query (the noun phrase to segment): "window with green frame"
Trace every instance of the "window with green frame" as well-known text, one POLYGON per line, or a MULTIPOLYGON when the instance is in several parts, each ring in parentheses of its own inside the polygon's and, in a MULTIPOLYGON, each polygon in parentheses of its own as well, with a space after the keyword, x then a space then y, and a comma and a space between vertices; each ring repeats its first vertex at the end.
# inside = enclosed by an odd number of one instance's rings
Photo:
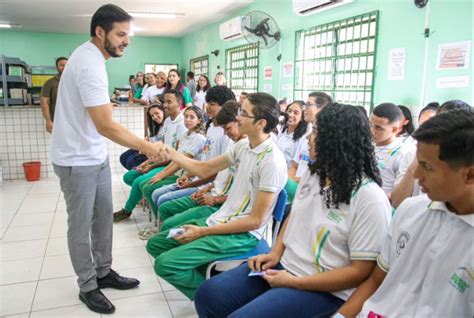
POLYGON ((195 78, 196 82, 198 80, 200 75, 205 75, 209 78, 209 57, 210 56, 207 55, 195 58, 194 58, 190 60, 190 70, 195 74, 195 78))
POLYGON ((369 13, 313 27, 307 30, 296 31, 296 35, 294 99, 305 99, 311 91, 322 91, 328 93, 338 102, 364 106, 369 112, 373 107, 374 79, 378 23, 378 11, 369 13))
POLYGON ((226 68, 227 86, 233 90, 237 97, 243 92, 252 93, 257 92, 258 84, 258 44, 249 44, 231 48, 226 50, 226 68))

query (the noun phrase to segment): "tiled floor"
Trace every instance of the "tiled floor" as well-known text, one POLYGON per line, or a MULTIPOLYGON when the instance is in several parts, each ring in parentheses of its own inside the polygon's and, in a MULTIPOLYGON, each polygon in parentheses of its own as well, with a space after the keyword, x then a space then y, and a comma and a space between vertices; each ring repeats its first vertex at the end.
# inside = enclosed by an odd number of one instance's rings
MULTIPOLYGON (((0 317, 98 317, 101 316, 90 311, 79 301, 76 280, 69 258, 66 241, 66 208, 56 178, 30 183, 23 181, 4 181, 0 188, 0 317)), ((145 242, 138 239, 137 235, 138 229, 149 226, 148 214, 137 208, 132 218, 119 224, 114 224, 113 268, 123 275, 138 278, 141 282, 139 288, 123 291, 107 289, 103 291, 116 307, 115 317, 196 317, 193 303, 173 287, 156 276, 153 270, 152 261, 145 249, 145 242)), ((113 176, 113 188, 114 210, 121 208, 126 199, 129 189, 121 180, 119 176, 113 176)))

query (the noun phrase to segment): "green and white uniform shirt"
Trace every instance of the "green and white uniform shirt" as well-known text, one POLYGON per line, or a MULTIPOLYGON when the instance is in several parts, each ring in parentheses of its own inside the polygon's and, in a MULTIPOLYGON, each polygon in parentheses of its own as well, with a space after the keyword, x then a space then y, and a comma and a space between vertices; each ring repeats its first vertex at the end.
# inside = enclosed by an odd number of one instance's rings
POLYGON ((458 215, 448 210, 445 203, 432 201, 425 195, 407 199, 399 206, 392 222, 388 233, 382 245, 380 255, 377 260, 377 264, 387 274, 382 284, 374 294, 365 303, 361 313, 365 317, 376 314, 389 317, 474 317, 474 214, 464 215, 458 215))
MULTIPOLYGON (((226 195, 229 191, 233 183, 233 179, 235 175, 236 170, 236 166, 231 166, 219 172, 213 182, 214 186, 211 190, 210 193, 211 196, 217 197, 226 195)), ((231 140, 230 140, 228 148, 232 147, 235 143, 231 140)))
POLYGON ((173 121, 170 116, 166 118, 163 125, 163 142, 177 150, 177 145, 178 141, 187 131, 187 130, 184 124, 184 117, 182 113, 179 113, 177 117, 173 121))
MULTIPOLYGON (((235 177, 227 199, 220 209, 210 216, 207 220, 207 225, 210 226, 229 222, 246 217, 251 213, 252 207, 259 191, 271 192, 277 194, 283 189, 287 180, 287 169, 285 159, 283 155, 271 138, 269 138, 253 149, 251 149, 247 138, 239 141, 229 148, 225 155, 230 164, 236 167, 235 177)), ((265 215, 264 219, 260 228, 249 232, 260 240, 265 229, 271 219, 273 210, 278 196, 275 194, 275 198, 265 215)))
POLYGON ((300 148, 302 143, 307 142, 307 141, 303 135, 299 140, 295 141, 293 139, 294 133, 288 133, 288 131, 284 131, 286 132, 282 132, 278 133, 277 138, 277 144, 279 148, 283 153, 288 167, 290 166, 291 162, 295 156, 296 150, 300 148))
MULTIPOLYGON (((206 139, 204 135, 194 132, 188 135, 187 133, 179 139, 178 152, 187 155, 196 160, 200 160, 203 147, 206 139)), ((175 173, 175 175, 182 176, 185 170, 181 169, 175 173)))
MULTIPOLYGON (((350 265, 351 260, 376 260, 380 250, 380 245, 387 232, 391 214, 391 207, 385 192, 374 182, 365 179, 360 188, 352 194, 349 205, 341 203, 338 209, 326 207, 324 197, 320 195, 319 177, 308 172, 301 179, 294 199, 289 221, 284 238, 285 249, 281 261, 285 269, 297 276, 309 276, 350 265)), ((350 289, 331 293, 345 301, 349 298, 354 289, 350 289)))

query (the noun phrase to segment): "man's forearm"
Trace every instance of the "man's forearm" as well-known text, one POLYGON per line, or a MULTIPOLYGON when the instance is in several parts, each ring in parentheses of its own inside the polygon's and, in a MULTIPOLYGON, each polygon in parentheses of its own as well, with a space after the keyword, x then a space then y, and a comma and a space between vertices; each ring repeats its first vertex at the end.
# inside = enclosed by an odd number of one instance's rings
POLYGON ((119 124, 114 122, 109 126, 104 128, 99 131, 100 134, 116 143, 121 145, 127 148, 135 149, 140 151, 146 154, 152 152, 152 144, 138 137, 119 124))
POLYGON ((43 116, 47 122, 52 122, 52 119, 50 113, 48 102, 42 99, 40 102, 42 112, 43 116))

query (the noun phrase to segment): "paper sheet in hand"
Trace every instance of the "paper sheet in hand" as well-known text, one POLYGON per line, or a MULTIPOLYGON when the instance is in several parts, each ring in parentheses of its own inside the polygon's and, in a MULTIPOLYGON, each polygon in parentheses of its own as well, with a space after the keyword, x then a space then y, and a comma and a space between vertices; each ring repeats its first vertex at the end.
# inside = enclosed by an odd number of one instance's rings
POLYGON ((265 271, 259 271, 261 272, 255 271, 251 271, 248 275, 249 277, 254 276, 263 276, 265 275, 265 271))
POLYGON ((173 238, 184 233, 186 231, 182 228, 177 228, 173 229, 170 229, 168 234, 166 238, 173 238))

